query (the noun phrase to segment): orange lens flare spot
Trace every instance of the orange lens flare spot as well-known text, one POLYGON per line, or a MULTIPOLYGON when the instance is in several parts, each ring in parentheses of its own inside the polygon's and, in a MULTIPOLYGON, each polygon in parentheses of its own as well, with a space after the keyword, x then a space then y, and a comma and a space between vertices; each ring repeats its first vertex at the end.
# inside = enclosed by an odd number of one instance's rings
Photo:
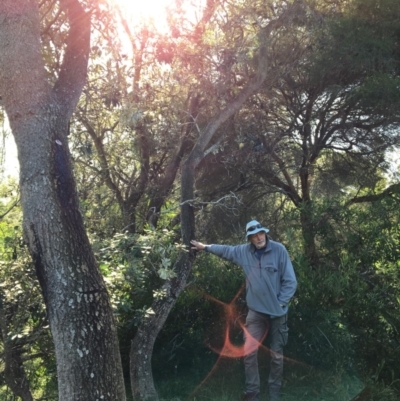
POLYGON ((244 285, 243 285, 230 303, 228 304, 216 299, 206 293, 204 296, 224 307, 225 311, 225 317, 226 321, 225 326, 225 330, 224 343, 221 349, 208 345, 211 350, 222 357, 233 358, 240 358, 257 350, 257 348, 261 346, 267 334, 267 331, 261 339, 256 339, 251 336, 242 322, 240 322, 240 316, 235 307, 235 303, 244 289, 244 285), (231 328, 234 323, 239 324, 244 334, 244 337, 247 339, 246 344, 237 345, 232 343, 230 338, 231 328))
POLYGON ((260 341, 254 338, 250 335, 245 327, 241 325, 247 340, 245 344, 239 345, 235 345, 231 342, 230 337, 230 326, 228 321, 225 331, 225 335, 224 344, 222 349, 218 350, 210 345, 210 349, 214 352, 218 354, 222 357, 233 358, 240 358, 244 356, 252 353, 258 349, 265 337, 265 334, 260 341))

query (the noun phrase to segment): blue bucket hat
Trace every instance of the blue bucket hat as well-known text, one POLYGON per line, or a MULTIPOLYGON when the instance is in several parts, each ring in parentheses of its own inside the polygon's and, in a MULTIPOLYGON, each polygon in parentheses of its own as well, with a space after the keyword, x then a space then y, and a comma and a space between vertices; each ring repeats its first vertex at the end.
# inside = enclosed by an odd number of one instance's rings
POLYGON ((269 231, 269 229, 263 227, 259 222, 255 220, 251 220, 251 221, 247 223, 246 228, 246 240, 248 240, 248 237, 261 231, 263 231, 266 233, 270 232, 269 231))

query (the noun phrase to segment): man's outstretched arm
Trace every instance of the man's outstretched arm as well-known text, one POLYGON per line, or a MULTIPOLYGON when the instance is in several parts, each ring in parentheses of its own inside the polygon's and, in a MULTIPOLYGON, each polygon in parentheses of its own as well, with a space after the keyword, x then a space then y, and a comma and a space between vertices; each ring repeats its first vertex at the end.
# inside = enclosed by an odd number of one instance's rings
POLYGON ((191 249, 201 251, 199 250, 204 250, 208 245, 202 243, 195 240, 191 240, 190 242, 192 246, 191 249))
POLYGON ((192 246, 191 249, 200 251, 204 250, 205 251, 213 254, 219 257, 240 265, 247 262, 246 261, 243 255, 243 245, 235 246, 224 245, 208 244, 204 244, 195 240, 190 240, 192 246))

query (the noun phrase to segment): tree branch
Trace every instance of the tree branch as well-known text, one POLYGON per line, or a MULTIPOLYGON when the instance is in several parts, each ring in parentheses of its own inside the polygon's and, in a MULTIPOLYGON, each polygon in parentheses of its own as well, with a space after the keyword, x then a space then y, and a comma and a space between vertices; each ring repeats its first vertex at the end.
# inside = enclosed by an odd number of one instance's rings
POLYGON ((7 209, 4 213, 0 214, 0 220, 2 219, 9 213, 17 206, 20 200, 19 198, 17 199, 13 202, 11 206, 9 206, 8 211, 7 209))
POLYGON ((90 15, 85 12, 78 0, 59 0, 61 6, 67 13, 70 27, 68 35, 66 49, 58 79, 54 86, 53 91, 57 98, 59 104, 66 108, 68 118, 71 116, 77 104, 86 80, 87 69, 90 46, 90 15))
POLYGON ((397 194, 400 194, 400 184, 393 184, 387 188, 382 192, 378 194, 367 195, 353 198, 347 203, 347 205, 359 203, 374 202, 384 199, 386 197, 390 197, 397 194))

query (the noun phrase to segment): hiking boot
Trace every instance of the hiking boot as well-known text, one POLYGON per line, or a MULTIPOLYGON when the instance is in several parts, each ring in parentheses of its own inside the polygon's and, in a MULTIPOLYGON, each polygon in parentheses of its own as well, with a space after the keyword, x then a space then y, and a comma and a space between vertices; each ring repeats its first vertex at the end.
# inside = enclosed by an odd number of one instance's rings
POLYGON ((259 393, 255 392, 245 392, 242 397, 242 401, 259 401, 259 393))

